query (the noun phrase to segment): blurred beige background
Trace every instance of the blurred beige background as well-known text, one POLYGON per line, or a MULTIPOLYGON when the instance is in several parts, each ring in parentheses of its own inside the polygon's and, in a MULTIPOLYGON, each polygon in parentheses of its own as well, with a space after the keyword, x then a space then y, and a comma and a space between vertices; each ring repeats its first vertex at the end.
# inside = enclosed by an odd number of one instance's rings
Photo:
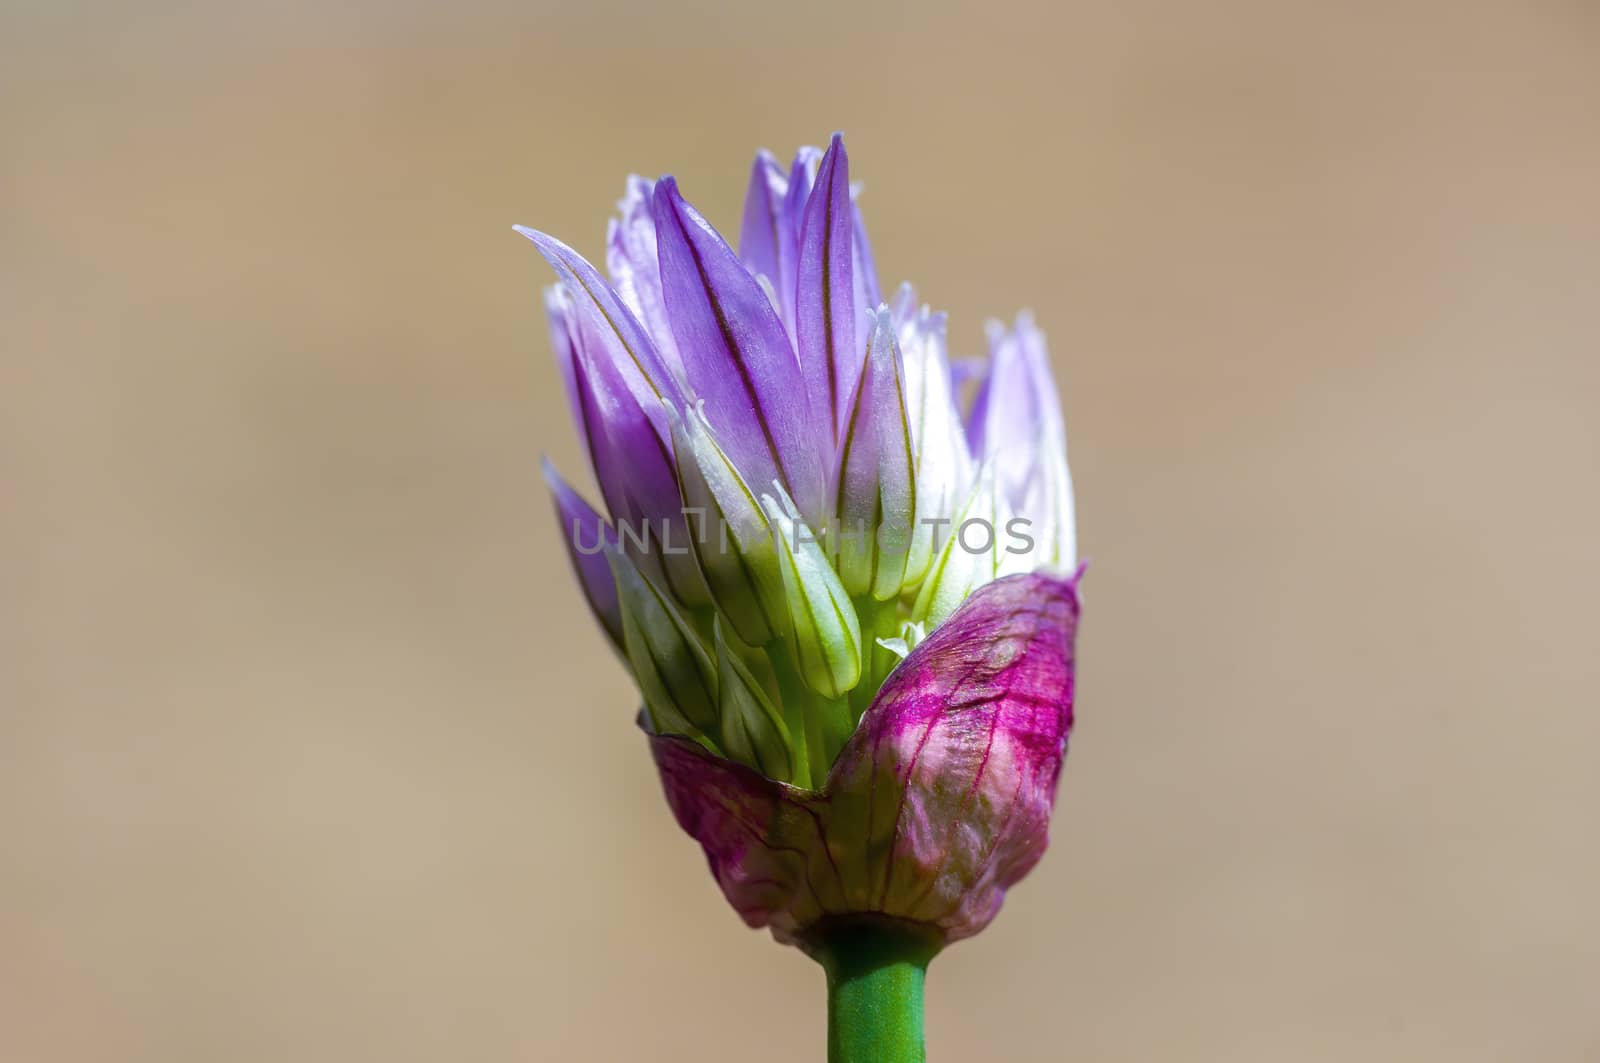
POLYGON ((750 153, 847 132, 886 284, 913 276, 971 352, 985 316, 1032 306, 1049 332, 1065 396, 1089 575, 1079 718, 1050 855, 986 934, 939 959, 930 976, 929 1044, 937 1060, 1573 1061, 1600 1059, 1600 654, 1596 654, 1600 440, 1600 10, 1586 0, 1510 4, 1153 3, 806 5, 497 2, 246 5, 3 0, 0 60, 0 1059, 25 1063, 820 1059, 821 974, 737 921, 661 802, 625 681, 582 612, 536 470, 541 450, 580 470, 538 308, 547 270, 510 224, 547 227, 594 255, 626 172, 673 172, 714 221, 734 229, 750 153))

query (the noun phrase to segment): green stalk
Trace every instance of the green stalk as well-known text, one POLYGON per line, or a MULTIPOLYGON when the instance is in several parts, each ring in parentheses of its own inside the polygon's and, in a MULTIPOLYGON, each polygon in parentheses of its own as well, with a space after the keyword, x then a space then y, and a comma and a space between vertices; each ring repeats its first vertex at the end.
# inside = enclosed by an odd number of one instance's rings
POLYGON ((813 953, 826 970, 828 991, 828 1063, 924 1063, 923 994, 927 966, 940 947, 937 938, 926 931, 910 925, 882 921, 845 924, 817 937, 813 953))
POLYGON ((877 644, 877 638, 894 638, 900 634, 902 617, 898 600, 879 602, 869 594, 853 600, 861 626, 862 638, 862 682, 849 694, 852 728, 874 699, 883 679, 891 671, 898 660, 894 653, 877 644))

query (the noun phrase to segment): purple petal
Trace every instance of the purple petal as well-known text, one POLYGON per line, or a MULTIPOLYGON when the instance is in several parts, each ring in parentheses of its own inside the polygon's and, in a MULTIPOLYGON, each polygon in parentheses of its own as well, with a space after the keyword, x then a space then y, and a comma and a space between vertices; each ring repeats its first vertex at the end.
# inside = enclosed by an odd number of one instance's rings
POLYGON ((544 477, 554 500, 562 536, 581 589, 592 610, 614 645, 620 648, 622 644, 622 623, 615 581, 604 551, 605 546, 615 544, 615 535, 609 524, 574 490, 562 479, 547 458, 541 462, 544 477))
MULTIPOLYGON (((532 241, 561 277, 565 298, 546 300, 552 308, 552 337, 570 387, 577 421, 611 519, 640 537, 656 536, 687 549, 689 531, 682 515, 671 448, 671 429, 665 401, 679 402, 680 388, 661 362, 656 347, 629 310, 587 261, 555 238, 520 227, 516 230, 532 241), (559 305, 562 328, 557 334, 554 313, 559 305)), ((696 571, 683 554, 659 556, 666 581, 688 601, 700 601, 702 593, 696 571)))
POLYGON ((789 185, 781 166, 769 152, 761 151, 753 164, 740 232, 739 256, 751 273, 768 278, 777 295, 779 311, 787 332, 792 338, 795 330, 795 277, 798 248, 797 232, 790 223, 785 210, 785 202, 789 185))
POLYGON ((818 416, 827 418, 836 441, 848 416, 852 389, 859 376, 862 358, 856 344, 857 298, 854 276, 854 218, 849 196, 848 161, 841 137, 836 134, 821 161, 815 183, 805 209, 801 232, 797 292, 797 349, 811 408, 818 416))
MULTIPOLYGON (((545 301, 550 340, 574 422, 581 438, 587 440, 587 430, 584 422, 582 403, 577 384, 577 337, 570 296, 565 286, 558 284, 545 289, 545 301)), ((593 471, 593 457, 591 453, 590 460, 593 471)))
POLYGON ((652 747, 670 806, 682 828, 700 843, 728 900, 751 926, 770 926, 777 940, 804 945, 808 928, 825 916, 875 913, 937 927, 949 942, 976 934, 997 914, 1006 890, 1022 878, 1042 855, 1073 714, 1073 643, 1079 612, 1075 581, 1036 573, 1000 579, 981 588, 907 657, 890 677, 835 763, 823 793, 803 792, 720 758, 683 739, 652 735, 652 747))
MULTIPOLYGON (((517 225, 513 229, 530 240, 558 274, 571 297, 573 325, 590 333, 617 363, 629 386, 647 408, 659 406, 661 398, 682 405, 681 391, 652 340, 619 296, 587 261, 562 242, 546 234, 517 225)), ((652 408, 651 417, 663 439, 670 437, 670 428, 663 414, 652 408)))
POLYGON ((912 549, 906 563, 906 584, 914 585, 923 579, 938 547, 934 521, 960 513, 970 492, 974 473, 946 351, 946 315, 925 308, 907 310, 905 303, 915 303, 908 286, 897 299, 899 337, 905 371, 907 411, 916 450, 916 518, 912 549))
POLYGON ((847 592, 858 598, 868 594, 880 601, 888 601, 900 592, 914 530, 915 496, 915 460, 907 404, 905 369, 889 311, 886 307, 878 309, 863 369, 854 388, 853 404, 847 418, 833 490, 837 520, 836 566, 847 592))
POLYGON ((641 400, 639 390, 628 371, 632 365, 609 350, 606 336, 597 334, 591 322, 584 321, 579 328, 575 377, 583 426, 600 490, 617 528, 619 540, 635 561, 660 577, 684 604, 697 605, 710 600, 692 551, 689 526, 682 507, 670 437, 661 438, 656 427, 656 417, 666 418, 666 408, 654 397, 641 400))
POLYGON ((651 210, 653 182, 633 174, 629 177, 624 197, 617 204, 621 216, 611 219, 608 228, 607 267, 618 295, 648 331, 665 365, 674 376, 681 377, 682 365, 670 327, 662 295, 654 221, 651 210))
POLYGON ((1058 391, 1051 368, 1049 356, 1043 332, 1036 325, 1030 312, 1024 311, 1017 316, 1014 330, 1019 350, 1032 384, 1038 418, 1042 426, 1053 432, 1064 433, 1058 391))
MULTIPOLYGON (((575 337, 572 349, 574 387, 578 409, 576 418, 582 434, 581 440, 588 456, 607 511, 612 520, 634 524, 639 518, 626 485, 627 471, 626 452, 619 449, 617 438, 630 439, 633 434, 633 420, 611 413, 619 406, 618 393, 626 395, 626 389, 614 385, 612 373, 604 371, 597 373, 584 355, 582 340, 575 337), (608 414, 618 417, 617 427, 608 426, 608 414)), ((648 446, 655 437, 647 423, 647 438, 639 440, 648 446)))
POLYGON ((751 485, 765 485, 775 480, 783 482, 809 519, 821 512, 825 481, 823 458, 792 346, 767 295, 709 223, 680 196, 674 178, 664 177, 657 183, 654 205, 664 292, 679 348, 685 359, 685 379, 691 392, 706 403, 706 416, 739 471, 751 485))
POLYGON ((872 311, 883 301, 875 261, 863 218, 859 209, 852 203, 852 212, 854 247, 854 276, 856 292, 857 320, 863 314, 872 311))
MULTIPOLYGON (((975 388, 980 387, 987 378, 989 366, 988 359, 984 357, 969 356, 950 359, 952 386, 959 392, 970 385, 975 388)), ((973 437, 969 429, 969 440, 973 437)))
POLYGON ((797 242, 802 228, 804 215, 819 167, 823 152, 814 146, 802 146, 791 161, 784 204, 785 221, 797 242))
POLYGON ((1007 330, 995 323, 990 324, 990 354, 987 376, 979 387, 970 418, 974 452, 984 460, 994 460, 1002 495, 1015 506, 1028 494, 1039 469, 1038 454, 1042 442, 1064 438, 1057 395, 1042 335, 1026 313, 1019 315, 1014 329, 1007 330))
POLYGON ((908 282, 903 282, 897 290, 893 299, 889 304, 893 320, 897 329, 905 328, 914 318, 920 308, 914 287, 908 282))

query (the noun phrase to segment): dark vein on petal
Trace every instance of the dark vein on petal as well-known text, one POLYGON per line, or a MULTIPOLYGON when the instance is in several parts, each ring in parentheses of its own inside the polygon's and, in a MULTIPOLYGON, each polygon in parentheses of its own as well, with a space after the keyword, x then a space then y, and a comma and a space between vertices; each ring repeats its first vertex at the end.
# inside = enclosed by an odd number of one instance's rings
POLYGON ((592 303, 606 321, 652 391, 658 398, 662 397, 662 393, 638 354, 628 342, 613 317, 597 294, 577 271, 568 266, 568 272, 589 297, 592 303))
MULTIPOLYGON (((798 807, 805 811, 813 824, 822 848, 835 877, 841 900, 846 899, 848 891, 843 876, 831 850, 823 820, 814 809, 807 804, 799 803, 798 807)), ((818 907, 824 910, 829 909, 817 898, 818 907)))
POLYGON ((809 854, 798 846, 778 845, 744 820, 743 811, 718 789, 710 792, 702 785, 694 789, 696 795, 717 806, 727 817, 728 821, 733 823, 763 849, 776 853, 788 853, 798 857, 802 871, 801 878, 816 907, 823 912, 829 909, 822 901, 811 879, 809 854))
POLYGON ((776 467, 782 471, 786 480, 790 479, 780 450, 772 434, 764 406, 744 358, 744 354, 737 341, 714 289, 700 252, 688 235, 687 228, 674 210, 674 219, 683 234, 684 243, 694 263, 705 293, 707 301, 725 345, 732 356, 743 389, 751 403, 759 426, 776 467))
POLYGON ((831 272, 832 210, 833 167, 829 166, 826 189, 814 188, 812 195, 818 195, 826 190, 825 207, 823 216, 821 275, 822 316, 824 352, 828 375, 830 428, 834 439, 838 439, 839 419, 834 342, 830 276, 831 272))

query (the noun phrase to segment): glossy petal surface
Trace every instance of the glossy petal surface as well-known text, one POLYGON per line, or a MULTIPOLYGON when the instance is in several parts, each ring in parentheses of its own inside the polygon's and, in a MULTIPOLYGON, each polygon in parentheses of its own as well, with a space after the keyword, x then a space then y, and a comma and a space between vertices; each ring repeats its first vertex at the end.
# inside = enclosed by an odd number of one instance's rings
POLYGON ((823 457, 830 449, 817 436, 793 349, 768 296, 710 224, 681 197, 674 180, 665 177, 656 184, 654 205, 664 296, 685 369, 685 381, 693 396, 705 402, 706 418, 747 481, 762 492, 775 480, 782 483, 810 520, 820 516, 825 480, 823 457))
POLYGON ((805 207, 800 237, 797 306, 797 350, 811 410, 826 423, 836 438, 842 433, 860 367, 860 352, 857 346, 858 309, 855 278, 854 215, 848 191, 848 159, 840 137, 835 136, 819 165, 816 180, 805 207))

